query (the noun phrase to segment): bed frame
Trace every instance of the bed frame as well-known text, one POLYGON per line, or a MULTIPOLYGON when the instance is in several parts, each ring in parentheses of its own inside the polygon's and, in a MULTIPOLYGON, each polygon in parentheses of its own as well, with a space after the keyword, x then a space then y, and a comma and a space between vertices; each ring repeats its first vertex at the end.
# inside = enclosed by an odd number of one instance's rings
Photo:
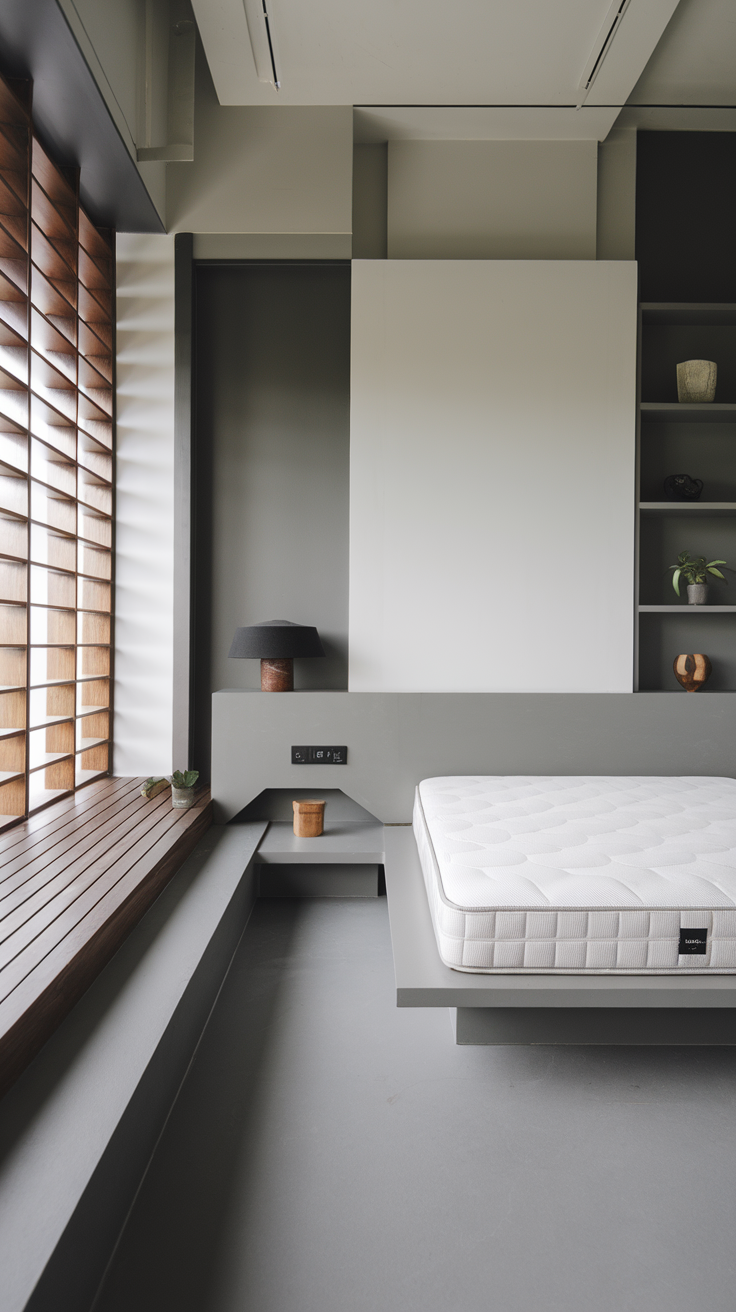
POLYGON ((458 1044, 555 1043, 736 1045, 736 976, 471 975, 445 967, 438 956, 418 855, 410 824, 416 784, 426 777, 472 774, 736 775, 736 698, 730 693, 552 694, 473 694, 304 692, 280 695, 231 689, 214 694, 212 791, 218 822, 230 820, 265 789, 293 791, 339 789, 384 824, 384 859, 399 1007, 448 1007, 458 1044), (347 745, 346 765, 291 765, 292 745, 347 745))
POLYGON ((551 1044, 736 1045, 736 975, 691 976, 673 975, 535 975, 473 974, 456 971, 442 963, 437 949, 420 861, 411 826, 387 826, 384 832, 386 881, 396 981, 398 1007, 449 1007, 457 1044, 551 1044))

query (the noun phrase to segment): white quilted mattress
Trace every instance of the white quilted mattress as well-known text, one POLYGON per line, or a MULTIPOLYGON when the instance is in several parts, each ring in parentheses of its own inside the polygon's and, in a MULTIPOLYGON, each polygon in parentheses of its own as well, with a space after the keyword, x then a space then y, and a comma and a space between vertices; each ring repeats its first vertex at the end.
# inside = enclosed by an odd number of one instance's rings
POLYGON ((716 777, 473 776, 426 779, 417 787, 414 826, 440 956, 446 965, 467 972, 544 973, 736 973, 736 780, 716 777))

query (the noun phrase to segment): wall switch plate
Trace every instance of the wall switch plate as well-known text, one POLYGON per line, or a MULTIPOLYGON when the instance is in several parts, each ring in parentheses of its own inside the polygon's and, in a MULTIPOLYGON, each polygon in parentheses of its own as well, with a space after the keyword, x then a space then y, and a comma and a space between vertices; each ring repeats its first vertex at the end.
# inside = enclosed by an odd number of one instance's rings
POLYGON ((347 763, 347 746, 291 746, 291 764, 331 764, 335 765, 347 763))

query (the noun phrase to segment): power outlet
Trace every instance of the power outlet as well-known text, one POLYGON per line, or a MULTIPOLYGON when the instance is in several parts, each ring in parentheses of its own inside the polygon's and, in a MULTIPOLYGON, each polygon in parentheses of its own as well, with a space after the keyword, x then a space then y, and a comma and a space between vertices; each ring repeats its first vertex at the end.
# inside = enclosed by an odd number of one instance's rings
POLYGON ((291 746, 291 764, 325 764, 342 765, 347 763, 347 746, 291 746))

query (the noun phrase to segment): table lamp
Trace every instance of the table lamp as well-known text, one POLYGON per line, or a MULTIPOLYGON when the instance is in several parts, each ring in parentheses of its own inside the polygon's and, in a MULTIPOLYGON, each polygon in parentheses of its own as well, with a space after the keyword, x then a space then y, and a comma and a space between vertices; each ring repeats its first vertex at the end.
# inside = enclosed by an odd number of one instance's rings
POLYGON ((325 653, 316 628, 282 620, 274 620, 237 628, 229 653, 229 658, 261 658, 261 690, 268 692, 293 691, 293 657, 323 657, 325 653))

